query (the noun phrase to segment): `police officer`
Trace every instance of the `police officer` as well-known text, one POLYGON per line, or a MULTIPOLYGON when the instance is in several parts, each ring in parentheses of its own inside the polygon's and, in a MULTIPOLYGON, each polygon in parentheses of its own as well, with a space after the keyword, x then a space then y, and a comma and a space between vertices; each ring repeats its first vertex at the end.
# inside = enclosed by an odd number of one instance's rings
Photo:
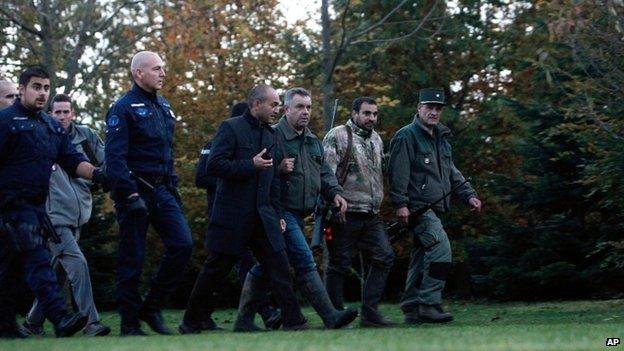
MULTIPOLYGON (((337 329, 347 325, 357 317, 357 309, 337 310, 333 305, 318 273, 314 258, 303 233, 304 219, 312 213, 316 204, 317 197, 322 194, 326 201, 341 209, 343 213, 347 211, 347 203, 341 195, 342 189, 338 184, 335 176, 325 161, 320 140, 307 128, 311 115, 311 94, 303 88, 294 88, 287 91, 284 96, 285 115, 275 127, 281 147, 276 150, 277 159, 282 159, 280 166, 280 173, 286 183, 282 195, 286 228, 284 238, 290 263, 295 272, 297 286, 322 319, 326 328, 337 329)), ((249 273, 243 287, 238 319, 235 324, 235 329, 239 328, 243 330, 253 329, 254 302, 253 298, 262 285, 262 266, 258 263, 249 273)))
POLYGON ((7 80, 0 80, 0 110, 9 106, 12 105, 17 98, 19 94, 17 89, 13 83, 7 80))
POLYGON ((19 89, 22 97, 11 106, 0 111, 0 191, 0 301, 0 337, 23 337, 16 327, 15 315, 11 301, 7 301, 7 270, 12 259, 18 259, 23 265, 26 281, 40 302, 44 315, 54 324, 56 337, 69 336, 86 326, 87 318, 79 313, 72 315, 67 311, 54 273, 50 265, 50 255, 44 244, 42 231, 45 226, 45 204, 53 164, 57 164, 69 174, 101 182, 107 181, 105 174, 86 161, 85 157, 76 150, 61 126, 53 119, 41 111, 44 107, 49 96, 50 84, 49 74, 42 69, 34 67, 26 70, 19 76, 19 89))
POLYGON ((113 181, 112 196, 114 200, 119 228, 119 249, 117 267, 117 293, 118 307, 121 318, 121 335, 146 335, 141 329, 139 320, 143 320, 158 334, 171 334, 172 330, 165 325, 160 310, 163 300, 175 287, 181 276, 179 272, 184 269, 191 255, 192 241, 190 230, 182 212, 181 201, 177 191, 177 177, 174 171, 173 142, 175 115, 166 99, 156 93, 163 87, 165 74, 164 63, 154 52, 142 51, 134 56, 131 63, 131 71, 134 82, 132 89, 119 99, 108 111, 105 147, 105 158, 107 169, 113 181), (159 268, 152 280, 149 292, 144 300, 139 293, 139 286, 146 246, 146 234, 150 222, 154 227, 166 247, 159 268))
MULTIPOLYGON (((50 189, 46 204, 46 210, 55 229, 61 239, 61 243, 47 242, 49 248, 52 255, 52 265, 56 272, 59 284, 63 286, 68 278, 73 300, 81 313, 88 317, 88 323, 83 331, 86 336, 101 336, 109 334, 112 329, 101 323, 93 298, 89 269, 86 259, 78 244, 81 232, 81 227, 90 219, 92 206, 91 183, 85 179, 69 177, 71 176, 56 164, 52 168, 52 174, 50 180, 50 189)), ((60 124, 68 135, 74 147, 94 164, 101 165, 104 159, 104 144, 95 131, 86 126, 76 124, 74 120, 76 116, 71 99, 68 95, 58 94, 52 99, 51 106, 52 117, 60 124)), ((36 299, 22 326, 32 334, 44 334, 43 324, 45 319, 42 313, 40 302, 36 299)))
MULTIPOLYGON (((396 215, 399 222, 405 225, 409 223, 410 210, 415 210, 432 203, 446 194, 454 187, 462 183, 464 178, 452 161, 449 139, 451 132, 440 120, 445 101, 444 90, 427 88, 419 92, 418 112, 412 123, 400 129, 393 138, 390 145, 391 153, 389 165, 390 181, 390 197, 396 209, 396 215)), ((425 213, 418 220, 418 224, 412 232, 415 240, 410 262, 405 291, 401 300, 401 308, 405 315, 405 323, 434 322, 440 323, 452 321, 453 316, 441 308, 441 296, 451 265, 451 249, 449 240, 438 215, 449 211, 450 199, 446 200, 425 213)), ((481 203, 471 185, 467 183, 457 190, 456 194, 476 211, 480 213, 481 203)))
POLYGON ((276 145, 275 132, 268 123, 279 112, 280 100, 275 89, 266 85, 258 85, 252 89, 248 97, 249 109, 241 116, 228 119, 222 123, 215 137, 206 167, 209 174, 220 178, 207 235, 207 242, 210 253, 195 283, 179 330, 183 333, 196 333, 201 331, 201 323, 204 318, 204 305, 212 309, 213 294, 243 253, 250 248, 267 271, 273 294, 282 311, 284 328, 294 330, 307 328, 307 323, 301 312, 292 288, 283 234, 286 224, 281 217, 280 182, 273 156, 276 145))
POLYGON ((383 176, 382 172, 383 142, 374 129, 378 118, 378 108, 374 99, 369 97, 358 97, 352 103, 351 119, 344 125, 338 126, 329 131, 323 141, 325 158, 342 185, 344 197, 348 204, 345 224, 335 223, 334 227, 333 240, 326 240, 329 254, 329 261, 326 277, 327 291, 336 307, 341 307, 343 298, 343 278, 351 266, 351 258, 357 248, 362 249, 370 260, 370 266, 363 289, 362 298, 361 325, 372 327, 387 327, 394 324, 382 316, 378 309, 378 304, 381 300, 389 272, 394 260, 394 253, 386 235, 384 222, 379 215, 380 208, 383 197, 383 176))
MULTIPOLYGON (((208 174, 208 170, 206 166, 212 145, 212 140, 207 142, 201 152, 199 161, 197 167, 195 182, 197 187, 202 188, 206 190, 207 209, 206 210, 207 217, 210 218, 217 186, 218 178, 208 174)), ((267 293, 258 304, 258 312, 262 317, 264 324, 267 329, 278 329, 282 323, 280 311, 271 305, 270 295, 267 293)), ((246 250, 242 255, 240 260, 236 263, 236 268, 241 286, 244 285, 245 279, 249 271, 256 263, 250 250, 246 250)), ((230 118, 243 115, 248 108, 248 103, 243 101, 235 104, 232 108, 230 118)), ((210 330, 216 327, 212 322, 211 318, 207 317, 202 325, 202 330, 210 330)), ((208 234, 206 238, 205 246, 208 247, 208 234)), ((208 317, 212 311, 206 311, 208 317)))

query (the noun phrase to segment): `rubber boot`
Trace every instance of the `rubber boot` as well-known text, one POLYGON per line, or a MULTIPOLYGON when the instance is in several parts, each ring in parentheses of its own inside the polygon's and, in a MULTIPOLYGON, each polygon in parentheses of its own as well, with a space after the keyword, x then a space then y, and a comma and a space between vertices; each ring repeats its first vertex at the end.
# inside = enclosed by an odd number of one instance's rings
POLYGON ((356 318, 358 314, 357 310, 350 308, 343 310, 337 310, 333 305, 330 299, 319 275, 317 271, 311 271, 300 277, 299 282, 300 290, 321 318, 326 328, 331 329, 339 329, 349 324, 356 318))
POLYGON ((239 301, 238 315, 233 328, 235 332, 255 332, 263 330, 254 323, 255 316, 262 298, 266 293, 266 286, 260 278, 248 273, 242 288, 239 301))
POLYGON ((361 325, 369 327, 387 327, 395 325, 394 323, 384 318, 378 310, 378 306, 384 291, 389 270, 379 268, 372 265, 363 289, 362 302, 361 325))
POLYGON ((338 273, 332 272, 326 272, 325 279, 326 291, 334 307, 339 310, 344 310, 343 299, 343 290, 344 282, 343 275, 338 273))

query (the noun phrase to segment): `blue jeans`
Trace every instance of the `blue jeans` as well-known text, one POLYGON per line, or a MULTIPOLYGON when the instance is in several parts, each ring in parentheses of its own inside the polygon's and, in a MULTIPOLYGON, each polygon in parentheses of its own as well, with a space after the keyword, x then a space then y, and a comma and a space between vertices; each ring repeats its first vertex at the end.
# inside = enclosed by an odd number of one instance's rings
POLYGON ((153 190, 139 189, 140 194, 148 206, 149 215, 139 218, 131 216, 128 211, 125 203, 119 201, 115 204, 119 226, 119 248, 117 266, 117 295, 119 312, 122 318, 122 324, 128 326, 139 326, 138 315, 139 309, 145 308, 159 309, 158 305, 168 294, 174 290, 190 257, 193 244, 189 228, 179 203, 165 186, 159 185, 153 190), (139 287, 146 247, 146 237, 148 226, 151 222, 165 247, 158 270, 152 280, 150 291, 144 302, 139 292, 139 287))
MULTIPOLYGON (((297 277, 303 276, 303 275, 312 271, 316 271, 316 266, 313 255, 309 247, 303 232, 304 224, 303 218, 298 215, 288 211, 284 211, 284 218, 286 222, 286 230, 284 233, 284 237, 286 245, 286 250, 290 264, 293 268, 297 277)), ((257 263, 250 271, 250 273, 257 277, 261 277, 263 274, 263 269, 260 263, 257 263)))

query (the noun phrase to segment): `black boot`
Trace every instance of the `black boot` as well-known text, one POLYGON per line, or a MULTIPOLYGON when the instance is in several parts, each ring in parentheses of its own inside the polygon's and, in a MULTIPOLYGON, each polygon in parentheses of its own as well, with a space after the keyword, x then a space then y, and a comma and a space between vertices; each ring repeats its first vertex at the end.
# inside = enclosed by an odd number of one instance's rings
POLYGON ((339 310, 335 309, 326 291, 318 272, 314 271, 307 273, 300 278, 299 285, 300 290, 321 318, 326 328, 331 329, 338 329, 349 324, 356 318, 358 314, 357 310, 350 308, 343 310, 339 310))
POLYGON ((77 332, 81 330, 87 325, 88 317, 83 315, 79 313, 74 314, 69 314, 62 318, 58 323, 54 325, 56 337, 68 337, 73 335, 77 332))
POLYGON ((153 293, 150 292, 143 303, 143 304, 138 313, 138 318, 143 321, 147 323, 153 331, 159 334, 164 335, 173 335, 173 330, 168 327, 165 323, 161 313, 159 299, 155 298, 153 293))
POLYGON ((0 339, 22 339, 26 338, 31 334, 25 330, 17 324, 14 316, 12 322, 10 320, 0 324, 0 339))
POLYGON ((138 326, 131 326, 122 324, 120 328, 120 336, 146 336, 147 334, 138 326))
POLYGON ((325 275, 325 281, 326 291, 334 307, 339 310, 344 310, 343 299, 343 289, 344 283, 342 274, 334 272, 327 272, 325 275))
POLYGON ((446 312, 442 309, 441 305, 424 305, 420 304, 418 308, 418 322, 423 323, 446 323, 452 321, 453 317, 451 313, 446 312))
POLYGON ((379 268, 374 266, 371 266, 370 270, 363 289, 362 302, 361 325, 368 327, 387 327, 395 325, 394 323, 384 318, 378 310, 378 304, 380 301, 384 291, 389 270, 379 268))
POLYGON ((233 328, 234 332, 255 332, 264 330, 254 324, 255 315, 262 297, 266 294, 266 286, 262 280, 252 274, 248 273, 242 288, 239 300, 238 315, 233 328))
POLYGON ((271 305, 268 298, 265 299, 267 300, 263 303, 258 312, 262 318, 266 329, 276 330, 280 328, 283 322, 281 314, 281 310, 272 306, 271 305))

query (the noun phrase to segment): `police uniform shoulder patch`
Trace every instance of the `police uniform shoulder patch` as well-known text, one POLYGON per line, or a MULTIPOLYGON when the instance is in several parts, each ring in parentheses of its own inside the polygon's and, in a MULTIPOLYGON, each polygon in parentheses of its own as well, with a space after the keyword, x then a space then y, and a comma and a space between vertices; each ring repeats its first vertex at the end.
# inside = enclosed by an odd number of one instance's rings
POLYGON ((145 117, 147 116, 149 112, 147 108, 143 107, 138 107, 140 108, 135 108, 136 113, 141 117, 145 117))
POLYGON ((116 127, 119 123, 120 121, 118 116, 117 115, 113 115, 108 118, 108 122, 107 123, 108 127, 116 127))

